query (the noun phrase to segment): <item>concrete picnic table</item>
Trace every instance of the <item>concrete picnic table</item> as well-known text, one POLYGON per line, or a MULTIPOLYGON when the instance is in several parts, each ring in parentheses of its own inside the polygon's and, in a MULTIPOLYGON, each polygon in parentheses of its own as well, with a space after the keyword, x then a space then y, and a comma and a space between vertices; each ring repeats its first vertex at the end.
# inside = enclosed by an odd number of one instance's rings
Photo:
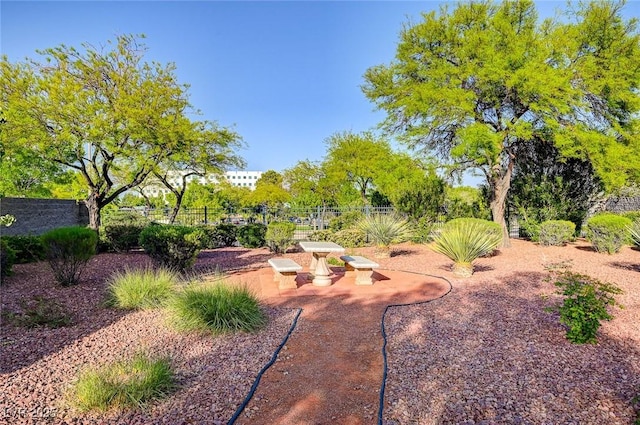
POLYGON ((332 242, 323 242, 303 241, 298 243, 305 252, 311 252, 313 256, 310 267, 310 277, 314 286, 330 286, 332 282, 330 276, 330 270, 328 266, 326 257, 327 257, 329 253, 342 253, 346 250, 341 246, 332 242))

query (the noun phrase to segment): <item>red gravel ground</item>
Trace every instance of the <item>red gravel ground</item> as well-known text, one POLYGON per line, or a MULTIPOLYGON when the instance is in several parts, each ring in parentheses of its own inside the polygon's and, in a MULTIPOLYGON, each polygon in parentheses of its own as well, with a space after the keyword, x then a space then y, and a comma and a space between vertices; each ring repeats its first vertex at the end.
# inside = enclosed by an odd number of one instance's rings
MULTIPOLYGON (((148 263, 145 254, 102 254, 92 259, 80 285, 69 289, 56 286, 45 263, 14 266, 15 273, 2 288, 2 312, 20 311, 20 300, 40 295, 60 301, 74 318, 73 327, 25 330, 3 320, 0 344, 0 423, 226 423, 246 396, 256 376, 289 330, 298 307, 304 308, 298 323, 276 363, 264 374, 256 393, 236 423, 248 424, 376 424, 383 371, 380 322, 386 305, 429 299, 436 300, 412 306, 390 307, 385 317, 389 366, 382 415, 384 424, 515 424, 633 424, 638 417, 640 392, 640 251, 626 247, 616 255, 597 254, 583 240, 565 247, 541 247, 529 242, 515 240, 512 247, 477 262, 475 275, 467 279, 455 279, 450 272, 451 261, 423 246, 407 244, 396 246, 392 258, 380 259, 379 281, 371 287, 356 287, 335 268, 335 284, 325 289, 305 284, 293 291, 278 292, 265 262, 274 255, 265 250, 233 248, 202 252, 196 266, 197 271, 235 270, 230 279, 248 284, 263 301, 271 324, 258 334, 220 337, 175 334, 164 326, 161 311, 123 312, 103 307, 105 280, 113 271, 148 263), (100 414, 75 412, 65 398, 79 370, 133 354, 142 347, 150 352, 170 355, 178 374, 179 388, 171 397, 141 410, 100 414), (552 270, 562 267, 618 285, 625 293, 616 298, 626 308, 614 311, 614 320, 603 323, 596 345, 579 346, 567 342, 556 314, 543 310, 558 301, 553 284, 546 280, 552 270), (394 270, 414 272, 404 275, 394 270)), ((307 253, 290 251, 286 256, 306 265, 309 261, 307 253)), ((373 259, 371 247, 350 251, 373 259)))

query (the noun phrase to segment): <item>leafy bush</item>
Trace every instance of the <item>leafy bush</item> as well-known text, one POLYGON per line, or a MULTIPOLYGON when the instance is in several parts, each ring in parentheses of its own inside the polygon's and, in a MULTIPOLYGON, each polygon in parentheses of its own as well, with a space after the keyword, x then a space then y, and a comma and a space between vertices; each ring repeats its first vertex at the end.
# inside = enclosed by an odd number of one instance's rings
POLYGON ((108 280, 108 303, 113 306, 125 309, 142 309, 159 307, 170 297, 179 278, 176 273, 170 270, 162 268, 156 270, 149 268, 144 269, 127 270, 113 274, 108 280))
POLYGON ((455 219, 446 223, 439 234, 435 238, 431 247, 434 251, 442 254, 446 256, 454 262, 453 272, 457 275, 465 277, 471 276, 473 272, 473 267, 472 263, 478 258, 494 251, 500 244, 502 240, 502 234, 499 224, 496 230, 495 223, 480 219, 455 219))
POLYGON ((356 223, 362 219, 363 215, 362 211, 353 210, 355 211, 348 211, 344 212, 338 216, 333 218, 329 222, 329 230, 336 232, 353 227, 356 223))
POLYGON ((359 229, 353 228, 349 229, 344 229, 336 232, 330 236, 330 241, 334 242, 344 247, 350 248, 363 247, 367 245, 366 233, 359 229))
POLYGON ((631 219, 614 214, 601 214, 593 217, 588 220, 586 226, 586 236, 597 252, 605 252, 611 254, 618 252, 621 248, 629 239, 628 229, 632 223, 631 219))
POLYGON ((111 224, 104 227, 104 237, 106 242, 110 248, 117 252, 126 252, 139 246, 139 238, 142 231, 147 225, 145 224, 111 224))
POLYGON ((167 268, 181 272, 184 271, 193 265, 200 250, 201 241, 204 237, 201 231, 193 227, 168 225, 150 225, 143 230, 140 235, 139 243, 154 262, 167 268))
POLYGON ((525 220, 524 219, 519 221, 520 229, 520 234, 521 236, 529 239, 533 242, 539 242, 540 234, 540 228, 541 224, 536 221, 531 219, 525 220))
POLYGON ((564 300, 561 306, 548 309, 560 311, 560 322, 568 327, 566 338, 573 343, 597 343, 596 336, 601 320, 611 320, 612 318, 606 307, 618 305, 613 296, 622 293, 621 289, 612 284, 601 282, 588 276, 570 272, 564 272, 557 275, 555 285, 560 289, 556 292, 564 296, 564 300))
POLYGON ((266 316, 261 309, 257 298, 245 287, 231 285, 224 282, 220 282, 212 284, 203 284, 193 283, 187 286, 170 299, 168 306, 170 321, 175 328, 182 331, 191 331, 210 332, 217 334, 240 331, 254 331, 264 326, 267 320, 266 316))
POLYGON ((213 226, 198 226, 202 229, 205 236, 202 247, 208 249, 215 249, 217 248, 233 246, 236 240, 237 226, 227 223, 223 223, 213 226))
POLYGON ((312 241, 324 242, 325 241, 331 241, 333 233, 332 231, 328 230, 318 230, 320 231, 315 231, 310 234, 309 236, 309 240, 312 241))
POLYGON ((9 246, 5 239, 0 238, 0 283, 2 283, 5 277, 12 275, 12 268, 15 263, 15 251, 11 248, 9 246))
POLYGON ((437 227, 437 225, 431 218, 427 217, 422 217, 409 223, 412 228, 412 235, 410 239, 413 242, 417 243, 424 244, 428 243, 432 241, 434 236, 434 231, 437 227))
POLYGON ((41 239, 39 236, 3 236, 1 239, 5 240, 9 248, 11 248, 15 253, 15 263, 20 264, 36 262, 46 259, 45 249, 41 239))
POLYGON ((640 211, 629 211, 621 214, 622 216, 630 219, 631 221, 636 222, 640 221, 640 211))
POLYGON ((560 220, 551 220, 540 223, 539 242, 541 245, 552 246, 562 246, 573 239, 576 227, 573 222, 560 220))
POLYGON ((638 247, 640 247, 640 220, 638 220, 633 222, 633 223, 629 228, 629 232, 631 236, 631 238, 634 244, 638 247))
POLYGON ((286 252, 286 249, 294 243, 294 236, 296 225, 291 222, 287 221, 285 222, 271 222, 267 227, 265 238, 267 245, 271 251, 278 254, 286 252))
POLYGON ((21 300, 20 305, 22 313, 5 313, 4 316, 10 321, 19 326, 30 328, 42 327, 57 328, 67 326, 71 324, 71 316, 63 306, 54 300, 45 298, 41 296, 36 296, 30 300, 21 300))
POLYGON ((113 408, 120 409, 128 407, 141 407, 148 401, 166 396, 175 387, 174 380, 174 374, 168 358, 154 359, 140 352, 129 361, 120 361, 112 363, 98 369, 89 369, 81 373, 79 378, 72 388, 73 401, 81 411, 94 410, 104 411, 113 408))
POLYGON ((42 242, 45 248, 46 258, 50 265, 57 281, 63 286, 68 286, 79 283, 81 273, 89 259, 95 254, 98 237, 97 233, 93 230, 85 227, 75 226, 70 227, 65 227, 52 230, 42 235, 42 242))
POLYGON ((265 246, 266 242, 265 238, 266 234, 267 228, 264 224, 258 223, 253 223, 240 226, 237 230, 237 239, 241 246, 248 248, 257 248, 265 246))

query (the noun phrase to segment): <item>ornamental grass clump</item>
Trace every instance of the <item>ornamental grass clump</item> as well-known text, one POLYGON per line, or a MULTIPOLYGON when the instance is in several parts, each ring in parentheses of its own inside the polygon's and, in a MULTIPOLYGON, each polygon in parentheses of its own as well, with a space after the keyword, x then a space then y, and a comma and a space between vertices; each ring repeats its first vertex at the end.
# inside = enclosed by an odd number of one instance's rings
POLYGON ((623 245, 629 241, 629 235, 628 230, 632 223, 629 218, 614 214, 601 214, 593 217, 588 220, 586 226, 586 236, 589 241, 597 252, 604 252, 609 254, 613 254, 619 252, 623 245))
POLYGON ((115 307, 125 309, 147 309, 159 307, 171 296, 180 279, 177 273, 171 270, 164 268, 155 269, 151 268, 146 268, 142 269, 129 269, 113 274, 108 280, 108 304, 115 307))
POLYGON ((98 240, 97 232, 86 227, 76 226, 55 229, 48 232, 41 236, 42 243, 44 247, 46 258, 54 274, 56 281, 63 286, 69 286, 79 283, 81 273, 89 260, 95 254, 98 240))
POLYGON ((364 217, 358 221, 356 225, 358 229, 367 234, 372 243, 376 246, 376 256, 381 257, 389 257, 391 244, 403 242, 409 240, 412 235, 412 230, 407 220, 395 215, 375 214, 364 217))
POLYGON ((212 283, 201 283, 195 282, 187 285, 170 299, 168 305, 168 315, 170 324, 179 331, 209 332, 215 334, 222 334, 240 331, 249 332, 255 331, 263 327, 267 321, 266 315, 262 310, 259 302, 247 287, 232 285, 223 281, 212 283))
POLYGON ((455 219, 445 224, 439 234, 435 237, 431 247, 434 251, 442 254, 446 256, 454 262, 453 269, 454 274, 461 277, 470 277, 473 273, 473 262, 478 258, 490 254, 499 246, 502 241, 502 234, 500 229, 496 230, 495 223, 479 219, 455 219))
POLYGON ((101 411, 112 409, 122 409, 132 407, 143 407, 149 401, 164 397, 170 393, 175 387, 174 373, 168 358, 153 358, 145 354, 139 353, 128 361, 118 361, 99 368, 85 370, 71 389, 71 397, 73 404, 82 411, 96 410, 101 411))

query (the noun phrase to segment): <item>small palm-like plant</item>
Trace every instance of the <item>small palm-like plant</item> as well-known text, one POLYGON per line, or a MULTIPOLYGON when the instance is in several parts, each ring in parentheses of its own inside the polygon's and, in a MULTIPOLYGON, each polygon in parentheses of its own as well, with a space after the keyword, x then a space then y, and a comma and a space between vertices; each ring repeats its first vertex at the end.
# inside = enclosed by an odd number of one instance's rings
POLYGON ((500 244, 502 240, 502 236, 493 229, 493 223, 483 220, 472 220, 458 219, 446 224, 436 238, 431 246, 433 250, 446 256, 454 262, 453 273, 462 277, 470 277, 473 273, 473 262, 478 258, 488 254, 495 250, 500 244))
POLYGON ((390 245, 393 243, 399 243, 410 239, 412 232, 408 222, 404 219, 395 215, 374 214, 363 218, 357 222, 357 227, 368 235, 370 239, 376 246, 376 255, 380 257, 388 257, 390 253, 390 245))
POLYGON ((640 220, 637 220, 633 222, 633 223, 629 228, 629 233, 630 231, 631 238, 635 245, 640 248, 640 220))

